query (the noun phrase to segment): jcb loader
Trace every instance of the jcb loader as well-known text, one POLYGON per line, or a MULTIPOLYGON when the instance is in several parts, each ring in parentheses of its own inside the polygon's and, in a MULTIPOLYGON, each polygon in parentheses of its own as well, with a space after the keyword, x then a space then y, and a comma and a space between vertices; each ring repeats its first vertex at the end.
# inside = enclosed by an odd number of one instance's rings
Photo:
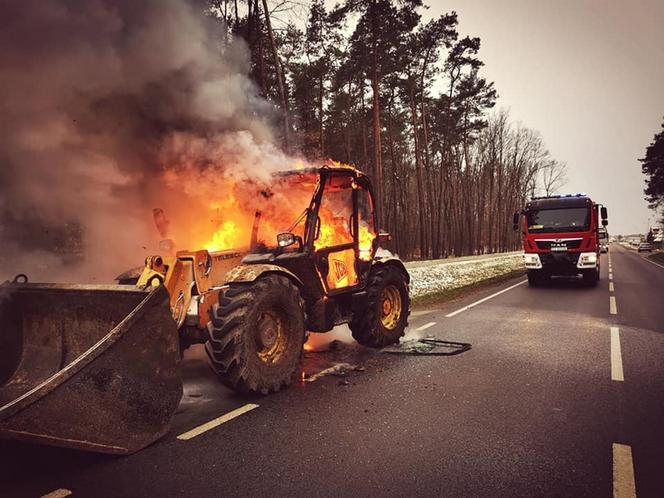
POLYGON ((302 189, 309 186, 313 194, 305 211, 271 241, 261 237, 261 214, 256 212, 248 254, 235 252, 181 251, 174 256, 149 256, 140 275, 121 275, 122 286, 30 284, 24 276, 0 286, 0 436, 107 453, 129 454, 145 447, 165 434, 182 394, 179 364, 182 351, 191 344, 204 343, 211 365, 223 383, 238 391, 268 394, 289 384, 298 364, 308 331, 325 332, 342 323, 347 323, 359 344, 379 348, 398 342, 406 327, 409 310, 409 275, 399 258, 376 256, 379 242, 389 236, 377 233, 370 180, 364 174, 349 166, 330 165, 278 174, 274 180, 302 189))

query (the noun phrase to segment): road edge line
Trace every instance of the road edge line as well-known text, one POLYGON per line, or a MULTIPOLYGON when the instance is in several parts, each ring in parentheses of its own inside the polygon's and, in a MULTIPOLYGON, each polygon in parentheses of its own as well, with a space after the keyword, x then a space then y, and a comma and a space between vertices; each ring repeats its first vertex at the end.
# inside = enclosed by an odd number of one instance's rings
POLYGON ((445 315, 446 319, 455 316, 460 313, 467 310, 472 308, 504 293, 526 283, 527 279, 520 282, 486 297, 450 313, 445 315))
POLYGON ((259 405, 250 403, 243 406, 207 422, 176 437, 179 440, 189 440, 235 418, 254 409, 259 407, 259 405))
POLYGON ((645 260, 645 261, 661 268, 664 269, 664 265, 662 265, 651 260, 647 257, 642 257, 641 259, 645 260))

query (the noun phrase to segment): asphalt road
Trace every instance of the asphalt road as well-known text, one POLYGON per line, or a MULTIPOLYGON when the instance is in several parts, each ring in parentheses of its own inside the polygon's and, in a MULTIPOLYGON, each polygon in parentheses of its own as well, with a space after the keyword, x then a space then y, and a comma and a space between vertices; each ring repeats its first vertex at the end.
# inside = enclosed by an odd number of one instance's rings
POLYGON ((220 386, 208 371, 199 350, 189 350, 185 364, 185 396, 167 437, 133 456, 120 458, 7 442, 0 443, 0 496, 39 496, 56 491, 62 496, 192 496, 608 496, 635 491, 638 497, 664 495, 664 269, 643 260, 640 255, 613 245, 610 252, 611 277, 609 281, 609 256, 602 255, 602 280, 597 288, 584 288, 579 282, 557 281, 545 288, 530 288, 521 277, 432 309, 414 311, 408 337, 419 335, 472 343, 472 350, 455 356, 425 356, 391 355, 361 348, 348 340, 331 351, 305 354, 301 380, 286 391, 268 397, 240 398, 220 386), (176 437, 247 404, 259 406, 185 441, 176 437), (501 290, 506 291, 460 312, 454 313, 501 290), (616 300, 613 314, 610 297, 616 300))

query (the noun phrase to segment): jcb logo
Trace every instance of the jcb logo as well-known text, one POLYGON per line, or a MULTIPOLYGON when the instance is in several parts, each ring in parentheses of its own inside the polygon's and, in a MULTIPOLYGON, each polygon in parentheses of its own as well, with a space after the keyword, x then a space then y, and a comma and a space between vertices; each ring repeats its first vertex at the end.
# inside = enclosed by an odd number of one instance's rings
POLYGON ((348 270, 346 266, 343 261, 338 260, 334 259, 336 260, 333 260, 334 271, 337 282, 348 275, 348 270))

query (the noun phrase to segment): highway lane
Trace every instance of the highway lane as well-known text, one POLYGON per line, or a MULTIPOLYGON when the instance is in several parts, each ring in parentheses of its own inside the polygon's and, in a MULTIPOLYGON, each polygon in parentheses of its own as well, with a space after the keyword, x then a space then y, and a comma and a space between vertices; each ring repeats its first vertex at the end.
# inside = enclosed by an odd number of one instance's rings
POLYGON ((664 496, 664 479, 662 472, 664 463, 664 269, 644 261, 645 255, 614 244, 611 253, 613 266, 615 293, 619 308, 616 323, 620 329, 623 356, 625 380, 624 385, 619 386, 620 424, 624 440, 632 444, 635 463, 635 475, 640 496, 664 496))
MULTIPOLYGON (((309 376, 339 362, 350 365, 346 377, 324 376, 313 382, 298 382, 288 390, 266 398, 238 398, 215 383, 196 353, 187 360, 186 397, 170 434, 153 446, 126 459, 0 442, 0 459, 3 463, 2 488, 9 496, 38 496, 57 489, 71 490, 74 496, 207 496, 248 495, 303 496, 404 496, 610 496, 614 488, 613 449, 616 442, 632 449, 637 496, 663 495, 664 477, 655 472, 664 438, 660 431, 663 369, 656 359, 664 345, 652 293, 664 287, 651 273, 659 268, 612 249, 615 293, 609 292, 608 259, 604 254, 601 285, 592 289, 566 280, 541 289, 520 285, 451 317, 447 315, 520 282, 522 277, 428 310, 415 311, 408 335, 420 334, 472 343, 473 350, 453 357, 391 356, 346 343, 332 352, 307 354, 303 366, 309 376), (250 403, 260 406, 185 442, 176 437, 207 421, 250 403), (619 326, 625 381, 612 380, 611 327, 619 326), (616 296, 618 315, 609 313, 609 295, 616 296)), ((629 476, 620 471, 617 480, 629 484, 629 476)))

